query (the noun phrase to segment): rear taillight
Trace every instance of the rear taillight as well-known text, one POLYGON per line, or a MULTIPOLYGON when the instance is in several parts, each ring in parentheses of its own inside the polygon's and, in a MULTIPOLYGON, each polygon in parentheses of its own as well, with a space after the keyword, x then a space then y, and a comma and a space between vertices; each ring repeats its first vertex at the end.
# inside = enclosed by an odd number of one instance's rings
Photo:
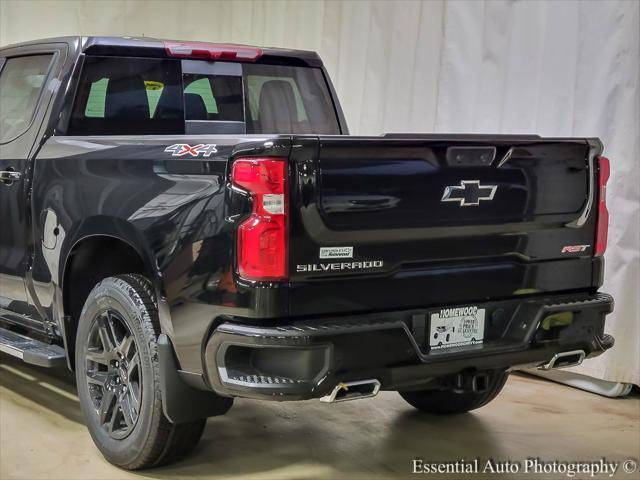
POLYGON ((604 157, 598 157, 598 183, 599 187, 598 192, 598 204, 596 237, 595 250, 594 252, 595 256, 602 256, 606 251, 608 232, 608 224, 609 216, 606 204, 606 187, 610 174, 610 163, 608 158, 604 157))
POLYGON ((274 281, 287 279, 288 212, 287 191, 287 163, 285 158, 239 158, 233 164, 231 178, 233 185, 248 191, 252 196, 253 208, 251 215, 238 227, 237 242, 237 259, 238 271, 241 277, 251 280, 274 281))
POLYGON ((260 48, 241 45, 208 43, 204 42, 189 42, 165 41, 164 44, 167 55, 172 57, 204 59, 209 60, 246 61, 251 62, 255 61, 261 57, 264 52, 260 48))

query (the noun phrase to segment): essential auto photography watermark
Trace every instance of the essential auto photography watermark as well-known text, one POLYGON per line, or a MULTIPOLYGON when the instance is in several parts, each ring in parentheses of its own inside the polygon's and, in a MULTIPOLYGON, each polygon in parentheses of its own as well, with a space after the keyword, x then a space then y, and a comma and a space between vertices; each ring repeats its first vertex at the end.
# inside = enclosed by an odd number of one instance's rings
POLYGON ((603 458, 595 460, 579 461, 552 459, 554 460, 530 457, 523 460, 496 460, 491 458, 487 459, 461 459, 446 461, 436 461, 419 458, 412 459, 412 474, 468 474, 491 475, 510 474, 553 475, 564 475, 569 478, 580 477, 612 477, 618 473, 633 474, 638 472, 638 459, 630 458, 620 461, 613 461, 603 458))

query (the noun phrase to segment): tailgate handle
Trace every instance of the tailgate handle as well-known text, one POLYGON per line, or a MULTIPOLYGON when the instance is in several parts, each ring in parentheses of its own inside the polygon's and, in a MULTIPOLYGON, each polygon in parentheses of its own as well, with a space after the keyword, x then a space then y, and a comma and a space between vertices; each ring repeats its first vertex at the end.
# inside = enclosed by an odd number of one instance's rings
POLYGON ((496 147, 492 146, 453 146, 448 148, 447 149, 446 156, 447 164, 452 167, 463 166, 490 166, 495 158, 496 154, 496 147))

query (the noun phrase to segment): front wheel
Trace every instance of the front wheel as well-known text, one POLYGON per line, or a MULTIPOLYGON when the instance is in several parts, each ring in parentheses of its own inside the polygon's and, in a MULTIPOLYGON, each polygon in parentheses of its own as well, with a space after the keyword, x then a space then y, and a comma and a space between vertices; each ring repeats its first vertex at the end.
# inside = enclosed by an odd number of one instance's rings
POLYGON ((399 392, 403 399, 411 405, 419 410, 429 413, 440 414, 458 414, 482 407, 490 402, 500 393, 508 378, 509 372, 494 372, 489 377, 487 388, 484 392, 468 392, 460 393, 456 392, 451 389, 437 390, 403 391, 399 392))
POLYGON ((78 394, 84 417, 93 440, 108 461, 125 469, 139 469, 168 463, 187 453, 196 446, 203 432, 206 419, 182 424, 173 424, 163 415, 157 349, 157 338, 160 332, 157 308, 150 281, 143 276, 128 274, 104 279, 94 287, 87 299, 79 321, 76 339, 75 360, 78 394))

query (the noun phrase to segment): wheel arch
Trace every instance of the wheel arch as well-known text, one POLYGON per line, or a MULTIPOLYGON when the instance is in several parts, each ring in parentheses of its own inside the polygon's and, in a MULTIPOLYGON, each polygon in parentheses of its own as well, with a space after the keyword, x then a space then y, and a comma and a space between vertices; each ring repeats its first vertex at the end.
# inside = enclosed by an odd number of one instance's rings
POLYGON ((157 293, 161 292, 160 276, 150 255, 130 225, 125 226, 119 225, 119 232, 104 231, 99 233, 95 231, 76 235, 64 258, 63 267, 60 273, 60 284, 62 296, 62 310, 63 314, 62 331, 64 344, 67 354, 68 367, 73 370, 75 362, 75 339, 79 317, 87 297, 95 285, 104 278, 125 273, 137 273, 147 276, 151 281, 157 293))

